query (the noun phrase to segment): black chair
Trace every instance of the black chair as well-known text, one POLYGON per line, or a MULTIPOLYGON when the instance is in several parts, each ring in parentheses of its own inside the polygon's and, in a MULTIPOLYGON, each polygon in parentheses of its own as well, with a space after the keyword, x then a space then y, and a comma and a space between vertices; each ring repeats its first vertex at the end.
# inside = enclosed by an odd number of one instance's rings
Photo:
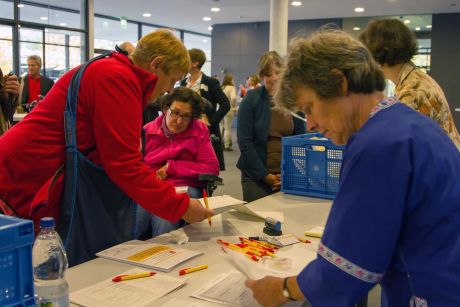
POLYGON ((198 181, 206 183, 206 187, 205 187, 207 195, 207 196, 211 197, 214 191, 218 186, 223 184, 223 182, 222 178, 212 174, 200 174, 198 177, 198 181))

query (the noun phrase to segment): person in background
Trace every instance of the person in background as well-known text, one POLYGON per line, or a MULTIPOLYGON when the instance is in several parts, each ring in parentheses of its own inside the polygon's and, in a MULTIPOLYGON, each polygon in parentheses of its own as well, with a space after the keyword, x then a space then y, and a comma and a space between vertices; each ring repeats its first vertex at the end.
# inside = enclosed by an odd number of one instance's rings
POLYGON ((305 123, 282 109, 276 107, 273 101, 273 97, 283 66, 283 60, 274 50, 262 54, 258 62, 259 77, 263 79, 264 85, 248 92, 239 107, 238 115, 237 134, 239 147, 241 153, 236 166, 241 170, 241 180, 244 200, 250 202, 268 195, 279 190, 281 185, 280 175, 281 159, 281 137, 306 133, 305 123))
POLYGON ((211 106, 206 108, 206 114, 209 125, 210 133, 217 137, 217 141, 214 149, 219 162, 221 171, 225 170, 225 165, 223 151, 223 146, 219 123, 224 117, 230 109, 230 103, 220 87, 219 81, 204 74, 201 69, 206 61, 206 55, 201 49, 189 49, 191 64, 188 77, 182 80, 181 85, 191 89, 210 102, 211 106))
MULTIPOLYGON (((198 180, 198 174, 212 174, 217 176, 219 172, 219 163, 212 147, 208 127, 199 119, 204 111, 204 103, 199 94, 185 87, 179 87, 174 90, 171 95, 162 96, 162 106, 163 114, 151 122, 144 126, 146 139, 144 161, 156 174, 158 179, 170 183, 176 187, 188 186, 187 193, 193 198, 202 198, 202 190, 206 185, 198 180)), ((152 236, 157 236, 179 228, 186 224, 183 220, 174 223, 151 214, 139 207, 138 214, 138 236, 142 236, 151 220, 152 236)))
POLYGON ((416 66, 411 60, 418 51, 417 41, 413 32, 401 21, 397 19, 381 19, 370 22, 360 35, 360 39, 367 47, 371 52, 375 59, 381 66, 386 78, 392 81, 395 85, 395 95, 398 100, 412 108, 436 121, 444 131, 448 134, 460 151, 460 135, 455 125, 447 100, 443 91, 436 81, 423 71, 416 66))
POLYGON ((323 31, 306 38, 298 38, 292 43, 276 101, 289 110, 304 110, 310 131, 315 129, 337 144, 346 144, 341 171, 340 186, 331 208, 318 250, 317 258, 308 264, 299 275, 286 278, 268 277, 258 280, 247 280, 246 284, 253 292, 254 297, 264 306, 277 306, 292 300, 307 300, 306 306, 354 306, 379 282, 382 289, 381 306, 460 306, 460 201, 460 155, 454 144, 437 123, 401 103, 392 97, 384 98, 385 79, 380 67, 363 44, 339 30, 323 31))
POLYGON ((234 80, 232 74, 226 74, 223 79, 222 85, 221 87, 224 93, 227 97, 231 105, 231 109, 227 113, 221 123, 223 129, 224 143, 224 150, 232 151, 231 127, 234 115, 237 110, 238 98, 234 84, 234 80))
POLYGON ((16 76, 12 74, 4 75, 0 68, 0 136, 8 130, 12 124, 14 114, 16 109, 19 90, 20 85, 16 76))
MULTIPOLYGON (((78 149, 90 160, 104 169, 110 180, 133 200, 149 212, 173 222, 183 219, 188 222, 200 221, 213 214, 213 211, 205 209, 198 200, 192 199, 186 194, 176 194, 175 189, 172 185, 157 178, 157 174, 146 165, 141 154, 142 111, 148 101, 153 101, 162 94, 173 89, 173 85, 187 72, 190 62, 186 48, 178 38, 169 30, 159 29, 141 38, 130 58, 117 52, 96 61, 87 67, 80 84, 79 101, 76 112, 76 137, 78 141, 78 149)), ((32 220, 36 223, 44 216, 51 216, 59 221, 61 200, 63 191, 64 171, 56 172, 64 163, 66 158, 64 124, 63 116, 69 84, 75 69, 63 75, 40 104, 33 111, 6 134, 0 138, 0 209, 9 214, 32 220)))
POLYGON ((261 86, 261 81, 258 75, 254 75, 250 76, 247 82, 247 86, 246 89, 249 90, 255 89, 261 86))
POLYGON ((19 101, 22 109, 27 110, 31 108, 26 107, 33 102, 37 102, 41 101, 54 85, 54 81, 40 74, 40 72, 42 65, 42 60, 40 56, 36 55, 31 55, 27 57, 28 74, 20 79, 20 92, 19 101))
POLYGON ((119 52, 123 52, 124 51, 127 55, 131 55, 135 50, 135 46, 132 43, 128 41, 125 41, 117 45, 115 49, 119 52))

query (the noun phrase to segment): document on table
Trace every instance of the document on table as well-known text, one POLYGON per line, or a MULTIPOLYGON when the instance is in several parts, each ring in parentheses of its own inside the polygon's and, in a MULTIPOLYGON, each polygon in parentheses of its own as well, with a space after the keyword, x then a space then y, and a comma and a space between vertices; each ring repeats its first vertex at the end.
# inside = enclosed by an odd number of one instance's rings
POLYGON ((252 296, 251 290, 246 287, 244 283, 247 277, 238 272, 233 271, 231 272, 219 274, 216 278, 205 285, 190 296, 212 302, 229 305, 250 306, 260 306, 252 296))
POLYGON ((201 302, 203 301, 193 300, 187 300, 178 298, 174 298, 160 306, 163 307, 205 307, 209 306, 203 303, 201 302))
POLYGON ((194 258, 203 254, 204 253, 165 245, 163 245, 136 240, 131 240, 112 247, 96 254, 97 256, 113 260, 131 264, 159 271, 168 272, 178 265, 190 259, 194 258))
MULTIPOLYGON (((142 278, 118 282, 113 282, 110 278, 101 282, 70 293, 70 302, 83 306, 100 307, 106 306, 110 307, 117 306, 155 306, 154 301, 176 289, 180 288, 186 283, 186 279, 181 279, 159 274, 156 274, 151 277, 142 278)), ((144 272, 144 270, 135 268, 120 274, 135 274, 144 272)))
MULTIPOLYGON (((221 196, 216 196, 208 198, 209 207, 215 211, 216 215, 221 214, 232 209, 234 209, 240 212, 257 217, 263 219, 270 217, 279 220, 280 222, 284 222, 284 216, 282 212, 266 211, 257 211, 253 210, 246 206, 246 202, 232 197, 227 195, 223 195, 221 196)), ((200 202, 204 205, 204 201, 201 197, 200 202)))

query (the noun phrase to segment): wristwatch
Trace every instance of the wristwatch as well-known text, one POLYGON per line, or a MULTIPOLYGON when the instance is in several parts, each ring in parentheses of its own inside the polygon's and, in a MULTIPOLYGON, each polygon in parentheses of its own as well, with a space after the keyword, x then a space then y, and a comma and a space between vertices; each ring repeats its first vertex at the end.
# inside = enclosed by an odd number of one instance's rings
POLYGON ((285 296, 288 300, 292 301, 294 301, 296 300, 292 297, 290 292, 287 286, 287 282, 289 277, 286 277, 283 282, 283 291, 282 291, 284 298, 285 296))

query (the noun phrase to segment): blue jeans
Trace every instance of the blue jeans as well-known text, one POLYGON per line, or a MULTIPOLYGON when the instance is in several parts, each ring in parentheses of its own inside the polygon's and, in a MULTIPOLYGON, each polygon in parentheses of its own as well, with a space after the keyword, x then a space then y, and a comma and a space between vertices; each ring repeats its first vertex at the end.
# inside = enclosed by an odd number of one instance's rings
MULTIPOLYGON (((140 206, 138 206, 136 222, 136 238, 143 238, 148 231, 151 225, 151 233, 152 237, 158 236, 165 233, 178 229, 186 225, 185 221, 181 219, 177 222, 171 222, 161 218, 155 215, 150 213, 140 206)), ((188 187, 187 194, 192 198, 202 198, 202 192, 200 188, 188 187)))

